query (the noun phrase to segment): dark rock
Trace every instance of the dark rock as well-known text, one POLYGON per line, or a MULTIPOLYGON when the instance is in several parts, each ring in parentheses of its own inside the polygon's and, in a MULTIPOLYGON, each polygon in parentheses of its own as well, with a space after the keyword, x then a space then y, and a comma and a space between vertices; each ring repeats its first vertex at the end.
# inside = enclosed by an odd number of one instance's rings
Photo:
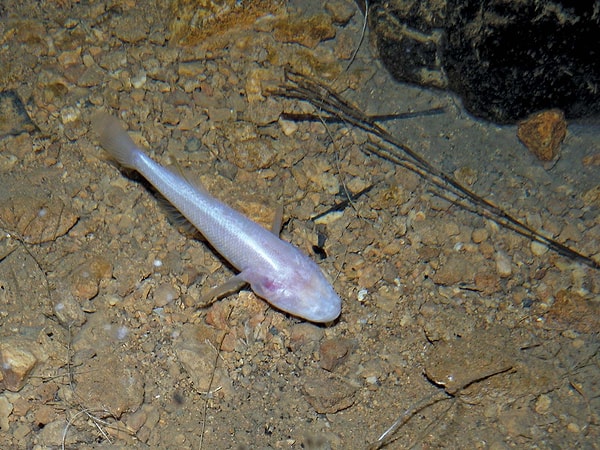
POLYGON ((590 117, 600 113, 600 1, 571 2, 566 0, 525 0, 521 1, 493 0, 483 3, 478 1, 436 0, 423 1, 407 0, 373 0, 370 4, 370 25, 377 37, 377 46, 384 63, 396 79, 426 86, 453 90, 460 96, 467 110, 476 116, 500 123, 513 123, 536 111, 553 108, 562 109, 568 118, 590 117))
POLYGON ((24 105, 16 91, 7 90, 5 91, 0 91, 0 138, 9 135, 17 135, 21 133, 35 131, 37 128, 30 118, 26 110, 24 105))

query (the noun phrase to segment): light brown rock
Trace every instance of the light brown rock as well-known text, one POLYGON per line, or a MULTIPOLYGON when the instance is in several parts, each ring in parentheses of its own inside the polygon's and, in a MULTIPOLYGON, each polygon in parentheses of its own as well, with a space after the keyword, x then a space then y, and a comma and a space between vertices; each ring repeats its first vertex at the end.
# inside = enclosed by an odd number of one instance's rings
POLYGON ((334 378, 319 377, 306 381, 303 389, 307 400, 318 414, 332 414, 350 407, 355 402, 355 393, 357 389, 349 384, 334 378))
POLYGON ((13 406, 8 399, 4 396, 0 396, 0 431, 5 432, 9 430, 9 417, 13 410, 13 406))
POLYGON ((37 361, 36 356, 31 352, 29 344, 16 338, 11 339, 3 339, 0 343, 0 370, 2 374, 5 387, 9 390, 14 392, 19 391, 25 385, 27 378, 37 361))
POLYGON ((327 371, 333 371, 346 360, 356 346, 356 342, 354 340, 346 338, 336 338, 328 340, 321 345, 320 350, 320 366, 327 371))
POLYGON ((144 396, 144 383, 141 372, 125 357, 118 353, 105 352, 92 358, 85 360, 80 369, 74 375, 77 395, 85 407, 95 411, 96 416, 102 418, 112 416, 118 419, 125 411, 136 411, 142 403, 144 396))

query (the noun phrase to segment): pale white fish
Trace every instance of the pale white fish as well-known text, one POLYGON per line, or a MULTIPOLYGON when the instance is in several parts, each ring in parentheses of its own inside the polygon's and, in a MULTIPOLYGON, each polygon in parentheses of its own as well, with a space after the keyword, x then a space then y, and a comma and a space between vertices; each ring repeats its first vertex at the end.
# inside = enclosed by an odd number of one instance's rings
MULTIPOLYGON (((94 127, 99 137, 101 145, 123 166, 136 170, 147 180, 190 222, 197 228, 217 251, 240 272, 226 284, 229 288, 246 281, 255 293, 279 309, 313 322, 331 322, 339 316, 341 309, 341 300, 316 263, 297 248, 210 195, 205 189, 187 181, 183 176, 160 165, 138 148, 116 118, 103 114, 94 120, 94 127)), ((221 289, 215 288, 214 292, 221 292, 221 289)))

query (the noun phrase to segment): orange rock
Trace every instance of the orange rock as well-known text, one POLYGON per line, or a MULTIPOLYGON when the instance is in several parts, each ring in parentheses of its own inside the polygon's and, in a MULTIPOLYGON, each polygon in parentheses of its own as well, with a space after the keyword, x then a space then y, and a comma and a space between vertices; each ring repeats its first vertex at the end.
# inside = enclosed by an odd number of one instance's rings
POLYGON ((274 36, 277 41, 285 43, 295 42, 309 48, 314 48, 322 41, 335 37, 336 31, 333 26, 331 16, 324 14, 319 14, 306 19, 297 17, 293 18, 288 17, 280 20, 275 24, 274 31, 274 36))
POLYGON ((218 41, 210 43, 207 39, 209 37, 229 34, 234 30, 242 30, 250 28, 259 18, 269 14, 276 16, 285 10, 283 2, 279 0, 254 0, 250 2, 240 2, 236 0, 173 0, 169 2, 169 29, 171 33, 170 41, 186 46, 208 45, 209 49, 213 45, 219 45, 218 41))
POLYGON ((552 161, 558 154, 560 145, 566 135, 566 123, 563 112, 557 109, 550 109, 552 110, 543 111, 532 115, 518 124, 517 136, 526 147, 542 161, 552 161))

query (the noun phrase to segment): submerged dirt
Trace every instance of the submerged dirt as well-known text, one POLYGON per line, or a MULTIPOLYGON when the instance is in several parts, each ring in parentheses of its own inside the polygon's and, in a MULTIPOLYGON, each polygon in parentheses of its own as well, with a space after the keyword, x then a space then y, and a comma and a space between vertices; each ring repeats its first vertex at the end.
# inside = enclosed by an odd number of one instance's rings
POLYGON ((422 178, 364 151, 368 136, 352 127, 327 122, 282 120, 281 112, 315 112, 308 104, 267 95, 267 88, 282 82, 285 67, 322 79, 369 114, 388 114, 444 107, 444 113, 384 122, 387 129, 423 156, 480 195, 587 255, 598 255, 600 247, 600 134, 596 126, 570 124, 558 161, 543 165, 516 138, 516 127, 501 127, 469 119, 452 96, 395 83, 382 69, 367 40, 347 71, 363 22, 353 2, 292 2, 271 17, 227 19, 228 29, 194 40, 199 34, 178 24, 177 41, 171 38, 173 3, 119 1, 111 3, 7 1, 1 8, 0 86, 17 94, 28 111, 19 134, 17 120, 0 140, 0 353, 3 391, 0 395, 0 439, 3 448, 300 448, 321 449, 366 448, 398 419, 410 419, 393 433, 387 448, 597 448, 600 441, 599 338, 600 272, 555 254, 438 197, 422 178), (343 299, 342 317, 330 326, 315 325, 284 315, 245 289, 209 305, 197 304, 204 291, 228 279, 234 272, 206 243, 184 231, 138 175, 123 172, 107 159, 90 129, 91 117, 102 110, 119 117, 139 144, 164 165, 174 160, 216 196, 268 227, 279 204, 285 208, 282 236, 316 259, 343 299), (344 209, 313 222, 311 218, 369 186, 374 186, 344 209))

